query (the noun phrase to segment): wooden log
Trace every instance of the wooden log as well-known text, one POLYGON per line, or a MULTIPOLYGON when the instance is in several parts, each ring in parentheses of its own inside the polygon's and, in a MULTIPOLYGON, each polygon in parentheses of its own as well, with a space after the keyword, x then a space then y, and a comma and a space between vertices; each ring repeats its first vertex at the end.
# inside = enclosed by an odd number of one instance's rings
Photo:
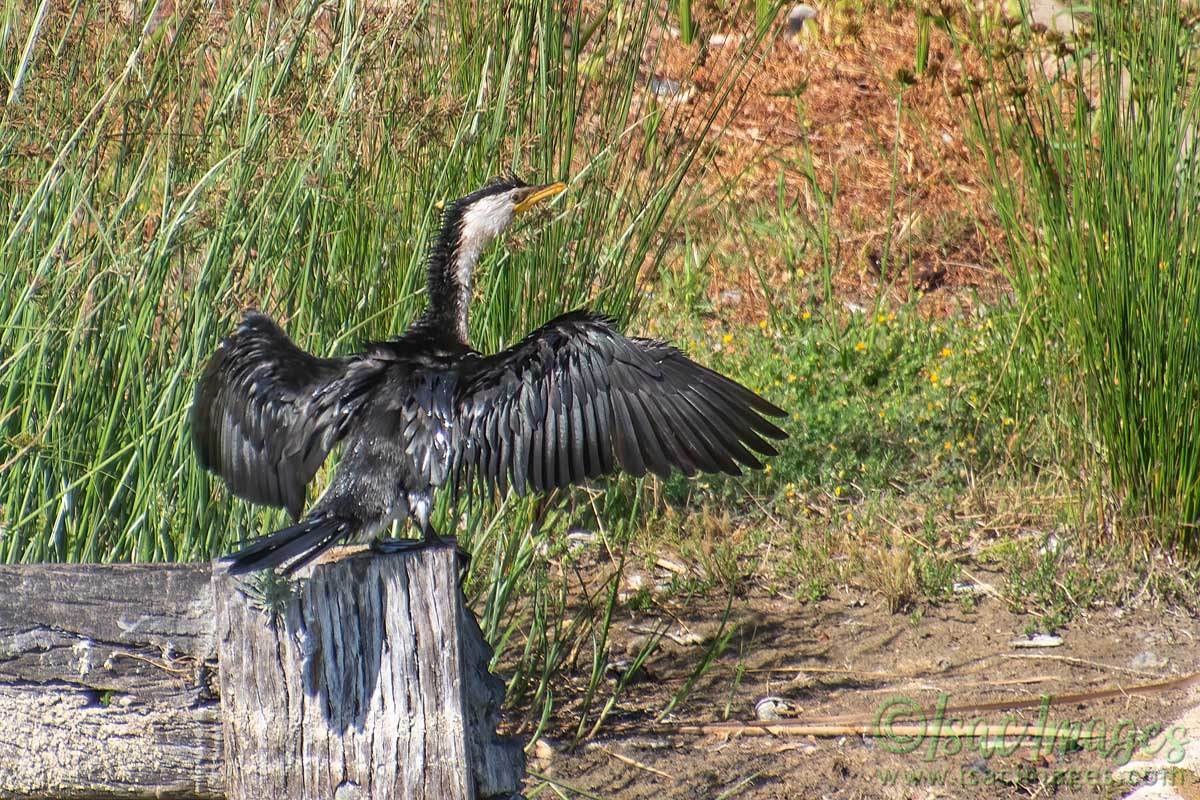
MULTIPOLYGON (((212 565, 40 565, 0 568, 0 798, 63 800, 167 798, 214 800, 227 796, 220 689, 212 565)), ((503 686, 486 671, 491 653, 451 577, 453 558, 440 551, 382 558, 362 556, 316 568, 317 583, 303 584, 288 611, 302 627, 278 627, 279 645, 311 656, 290 666, 302 680, 321 678, 329 665, 345 665, 357 674, 310 683, 316 694, 286 698, 308 713, 328 714, 334 728, 346 725, 346 743, 329 738, 318 744, 339 769, 351 768, 347 755, 362 751, 365 733, 354 726, 384 708, 400 729, 382 732, 404 760, 393 771, 417 782, 380 795, 389 767, 380 761, 372 772, 339 777, 340 791, 323 797, 509 797, 518 790, 524 769, 521 743, 495 737, 503 686), (409 622, 394 615, 404 608, 442 626, 440 639, 409 639, 406 652, 396 637, 409 622), (432 787, 423 769, 427 762, 435 775, 466 775, 466 795, 404 794, 432 787), (414 720, 423 720, 427 735, 458 719, 464 725, 440 747, 412 737, 414 720), (321 592, 330 593, 351 616, 348 627, 320 608, 321 592), (377 643, 376 654, 347 652, 345 632, 357 625, 361 641, 377 643), (343 605, 348 600, 379 603, 372 627, 356 616, 365 606, 343 605), (427 668, 411 655, 444 646, 436 663, 427 668), (374 691, 397 695, 377 698, 365 694, 367 673, 376 665, 374 691), (333 588, 334 584, 382 579, 375 587, 333 588), (410 686, 410 674, 389 672, 398 662, 419 672, 410 686), (453 705, 439 711, 436 686, 453 705), (414 710, 413 717, 396 717, 405 708, 414 710)), ((305 754, 318 755, 306 726, 296 732, 274 731, 305 754)), ((218 582, 227 614, 246 600, 225 575, 218 582)), ((289 776, 334 771, 317 763, 288 762, 274 766, 289 776)), ((226 705, 243 708, 244 719, 252 718, 253 701, 226 699, 226 705)), ((246 625, 263 624, 262 614, 243 607, 246 625)), ((283 673, 278 672, 264 690, 282 685, 283 673)), ((221 647, 230 653, 242 646, 232 640, 221 647)), ((302 797, 289 791, 277 797, 302 797)))
POLYGON ((0 798, 192 798, 210 800, 223 797, 222 744, 216 681, 216 654, 209 564, 195 565, 0 565, 0 798))

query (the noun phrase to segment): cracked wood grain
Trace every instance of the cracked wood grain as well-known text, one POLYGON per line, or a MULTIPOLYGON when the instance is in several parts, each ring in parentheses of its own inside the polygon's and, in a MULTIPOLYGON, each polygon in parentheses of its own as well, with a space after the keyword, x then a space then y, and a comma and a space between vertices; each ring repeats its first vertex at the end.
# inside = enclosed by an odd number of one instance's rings
POLYGON ((0 798, 197 798, 223 798, 219 702, 215 694, 216 658, 209 564, 193 565, 0 565, 0 798))

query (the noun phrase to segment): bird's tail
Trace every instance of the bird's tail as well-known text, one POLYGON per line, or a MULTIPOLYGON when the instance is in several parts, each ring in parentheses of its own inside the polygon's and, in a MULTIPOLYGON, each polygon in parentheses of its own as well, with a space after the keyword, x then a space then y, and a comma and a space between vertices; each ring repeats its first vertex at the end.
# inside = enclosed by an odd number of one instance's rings
POLYGON ((291 574, 310 562, 353 531, 356 527, 346 520, 332 515, 322 514, 308 517, 297 524, 280 530, 255 540, 241 550, 223 558, 229 564, 228 573, 235 575, 286 565, 283 573, 291 574))

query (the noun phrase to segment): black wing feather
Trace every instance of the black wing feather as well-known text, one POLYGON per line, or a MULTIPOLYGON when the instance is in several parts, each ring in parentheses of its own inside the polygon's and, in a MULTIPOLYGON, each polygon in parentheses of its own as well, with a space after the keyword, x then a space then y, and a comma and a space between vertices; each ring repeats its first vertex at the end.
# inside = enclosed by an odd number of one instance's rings
POLYGON ((638 442, 634 425, 626 400, 627 396, 625 391, 616 390, 609 393, 614 413, 613 447, 618 461, 624 470, 638 477, 645 475, 646 467, 638 442))
POLYGON ((221 476, 234 494, 254 502, 284 507, 297 519, 303 507, 307 486, 368 395, 364 388, 374 378, 374 370, 362 360, 317 358, 298 348, 268 316, 249 310, 234 334, 224 339, 207 364, 195 392, 190 416, 192 439, 201 466, 221 476))
MULTIPOLYGON (((639 476, 648 470, 665 477, 674 468, 691 475, 699 471, 740 474, 739 466, 762 467, 756 453, 767 455, 775 452, 765 439, 785 439, 787 434, 764 417, 784 416, 785 412, 739 384, 688 359, 676 348, 653 340, 623 337, 607 319, 579 311, 558 317, 504 352, 464 362, 455 400, 461 436, 455 443, 455 459, 485 472, 490 480, 506 472, 518 494, 528 489, 544 491, 608 473, 617 467, 639 476), (489 449, 475 439, 481 436, 495 437, 489 449)), ((471 475, 471 469, 454 469, 455 476, 471 475)))

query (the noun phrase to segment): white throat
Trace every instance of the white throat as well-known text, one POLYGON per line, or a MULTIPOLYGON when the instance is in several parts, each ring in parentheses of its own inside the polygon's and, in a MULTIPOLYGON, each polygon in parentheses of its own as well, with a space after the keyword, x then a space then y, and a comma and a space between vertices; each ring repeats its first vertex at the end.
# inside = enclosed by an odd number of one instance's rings
POLYGON ((484 198, 471 205, 462 216, 459 241, 453 267, 455 278, 459 288, 461 306, 458 310, 457 321, 460 335, 465 342, 468 334, 467 309, 470 303, 473 272, 484 249, 493 241, 511 224, 513 217, 513 203, 506 193, 484 198))

